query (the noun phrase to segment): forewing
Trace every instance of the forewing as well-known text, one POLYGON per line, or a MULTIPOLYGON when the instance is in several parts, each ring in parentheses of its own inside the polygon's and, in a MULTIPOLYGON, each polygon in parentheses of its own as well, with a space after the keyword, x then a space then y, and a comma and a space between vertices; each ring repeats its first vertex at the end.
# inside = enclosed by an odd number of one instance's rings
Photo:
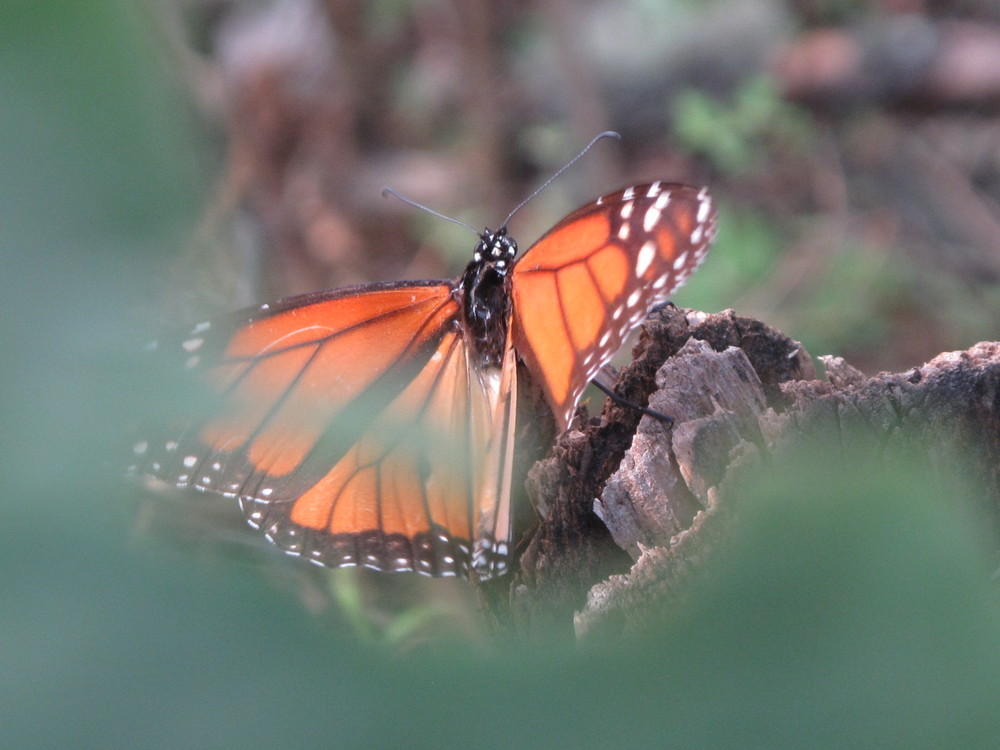
POLYGON ((513 272, 513 333, 515 350, 527 366, 534 382, 542 387, 560 429, 567 429, 580 395, 599 369, 614 356, 630 332, 640 324, 652 306, 665 301, 702 262, 715 235, 715 209, 707 190, 679 184, 656 182, 609 194, 567 216, 537 242, 518 261, 513 272))
POLYGON ((217 397, 209 417, 193 420, 172 438, 137 444, 141 473, 176 485, 237 497, 249 520, 284 550, 333 567, 361 565, 380 570, 414 570, 430 575, 467 574, 478 521, 477 487, 490 437, 491 397, 470 370, 468 353, 458 323, 461 309, 449 282, 371 286, 298 298, 252 312, 235 330, 206 324, 196 327, 181 345, 191 370, 217 397))

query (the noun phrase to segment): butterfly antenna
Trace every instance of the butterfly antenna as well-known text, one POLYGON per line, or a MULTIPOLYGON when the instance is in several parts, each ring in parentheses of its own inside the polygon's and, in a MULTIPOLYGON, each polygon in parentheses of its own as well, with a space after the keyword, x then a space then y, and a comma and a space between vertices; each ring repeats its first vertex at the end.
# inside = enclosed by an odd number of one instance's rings
POLYGON ((462 221, 443 214, 403 196, 393 189, 388 187, 383 187, 382 192, 383 197, 392 196, 406 204, 412 207, 426 212, 432 215, 454 223, 464 227, 468 229, 478 236, 481 233, 468 224, 462 221))
POLYGON ((620 140, 622 136, 614 131, 605 131, 598 135, 579 153, 551 176, 539 187, 534 191, 511 211, 501 226, 506 227, 513 215, 545 189, 556 179, 579 160, 598 142, 606 138, 614 138, 620 140))

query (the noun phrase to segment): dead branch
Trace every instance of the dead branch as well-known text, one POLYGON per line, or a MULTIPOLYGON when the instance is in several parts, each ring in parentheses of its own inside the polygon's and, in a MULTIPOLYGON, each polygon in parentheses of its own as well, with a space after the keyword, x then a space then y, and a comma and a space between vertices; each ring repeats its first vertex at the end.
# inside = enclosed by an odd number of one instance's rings
POLYGON ((908 372, 867 377, 839 358, 824 357, 825 377, 818 380, 811 359, 799 343, 762 323, 726 312, 710 315, 670 307, 654 316, 644 329, 633 363, 621 374, 619 394, 675 418, 672 425, 609 403, 602 415, 561 437, 551 454, 532 469, 527 488, 544 518, 532 536, 510 595, 516 622, 525 633, 574 621, 577 637, 636 631, 676 602, 691 571, 726 538, 726 517, 738 503, 742 474, 810 435, 839 436, 844 461, 880 461, 915 446, 937 467, 970 460, 986 488, 982 511, 989 524, 997 528, 1000 505, 1000 343, 981 343, 966 351, 943 354, 908 372))

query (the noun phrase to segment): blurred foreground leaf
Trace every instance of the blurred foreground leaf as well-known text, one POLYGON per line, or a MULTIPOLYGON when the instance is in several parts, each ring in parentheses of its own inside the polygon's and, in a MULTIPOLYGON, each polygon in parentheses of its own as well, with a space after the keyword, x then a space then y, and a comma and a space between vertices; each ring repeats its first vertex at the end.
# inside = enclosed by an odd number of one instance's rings
POLYGON ((69 4, 9 2, 0 13, 0 94, 5 102, 0 150, 0 196, 4 204, 2 289, 3 539, 0 548, 0 739, 5 747, 387 747, 589 747, 670 745, 710 747, 991 746, 999 733, 1000 623, 982 536, 956 498, 950 501, 919 466, 866 474, 831 466, 822 450, 776 466, 750 489, 734 544, 711 560, 689 604, 643 643, 610 643, 585 651, 500 641, 491 648, 444 642, 400 658, 319 625, 293 596, 275 592, 256 570, 230 562, 193 559, 130 541, 132 521, 117 457, 133 407, 159 392, 131 358, 133 305, 155 287, 150 259, 167 254, 172 230, 199 189, 177 165, 188 147, 132 5, 95 1, 69 4))

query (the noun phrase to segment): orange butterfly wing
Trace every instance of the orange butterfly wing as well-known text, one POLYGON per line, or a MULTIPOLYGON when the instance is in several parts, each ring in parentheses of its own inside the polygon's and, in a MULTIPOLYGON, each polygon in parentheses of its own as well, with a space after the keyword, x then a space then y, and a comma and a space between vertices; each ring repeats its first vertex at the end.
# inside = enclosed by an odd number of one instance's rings
POLYGON ((368 286, 300 297, 257 309, 230 335, 201 323, 182 344, 191 369, 217 393, 218 405, 211 417, 191 424, 180 437, 157 446, 143 445, 144 472, 175 484, 237 497, 249 521, 285 551, 331 567, 361 565, 380 570, 413 570, 430 575, 468 575, 470 566, 480 578, 501 572, 509 538, 508 499, 501 487, 504 459, 488 460, 498 424, 507 419, 512 372, 499 377, 473 368, 460 326, 460 299, 450 281, 368 286))
POLYGON ((361 565, 379 570, 486 578, 504 572, 509 555, 518 357, 543 390, 561 429, 567 428, 582 390, 656 303, 663 301, 701 262, 715 233, 715 213, 706 190, 658 182, 608 195, 566 217, 510 267, 515 247, 504 230, 483 234, 473 262, 460 280, 378 284, 307 295, 253 310, 232 325, 198 324, 173 352, 184 352, 189 370, 214 396, 207 418, 196 409, 175 440, 136 443, 137 472, 174 484, 237 498, 249 521, 286 552, 332 567, 361 565))
POLYGON ((591 379, 619 350, 628 334, 642 322, 651 307, 667 300, 670 293, 680 286, 704 259, 715 233, 715 209, 706 190, 683 185, 657 182, 608 194, 568 215, 540 239, 516 263, 512 276, 514 349, 526 364, 534 382, 541 386, 561 431, 568 427, 578 400, 591 379))

